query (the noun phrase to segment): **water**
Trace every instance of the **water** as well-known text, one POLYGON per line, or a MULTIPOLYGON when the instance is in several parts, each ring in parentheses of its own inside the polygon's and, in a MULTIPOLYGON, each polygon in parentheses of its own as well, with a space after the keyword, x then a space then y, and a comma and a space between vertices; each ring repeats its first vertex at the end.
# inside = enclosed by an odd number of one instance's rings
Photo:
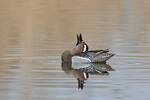
POLYGON ((149 100, 150 98, 149 91, 150 93, 150 20, 150 15, 149 11, 150 7, 150 0, 91 0, 93 1, 85 0, 28 0, 24 1, 14 0, 10 1, 6 0, 0 0, 0 47, 1 45, 0 54, 0 96, 1 100, 78 100, 84 100, 82 99, 91 100, 149 100), (84 41, 89 45, 90 49, 102 49, 108 48, 117 55, 110 59, 107 64, 116 71, 110 71, 109 74, 95 74, 89 73, 89 77, 87 80, 83 79, 85 83, 83 89, 78 89, 78 82, 77 78, 83 75, 83 73, 79 71, 66 68, 65 70, 61 65, 60 55, 63 51, 73 48, 76 42, 76 34, 81 32, 82 33, 84 41))

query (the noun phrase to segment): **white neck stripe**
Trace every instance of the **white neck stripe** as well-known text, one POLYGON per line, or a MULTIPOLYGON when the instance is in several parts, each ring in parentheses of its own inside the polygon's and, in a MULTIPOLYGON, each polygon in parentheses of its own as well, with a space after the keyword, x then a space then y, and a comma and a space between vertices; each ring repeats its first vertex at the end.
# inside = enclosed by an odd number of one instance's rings
POLYGON ((84 44, 83 52, 85 52, 87 48, 86 44, 85 46, 84 44))

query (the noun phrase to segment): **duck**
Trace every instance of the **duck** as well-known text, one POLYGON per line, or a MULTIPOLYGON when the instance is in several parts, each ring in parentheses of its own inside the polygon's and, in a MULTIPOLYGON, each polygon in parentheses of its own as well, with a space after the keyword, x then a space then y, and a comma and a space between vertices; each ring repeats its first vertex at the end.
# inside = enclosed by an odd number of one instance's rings
POLYGON ((80 32, 79 36, 77 33, 77 42, 74 48, 70 50, 67 50, 62 53, 61 58, 62 62, 75 63, 101 63, 105 62, 111 58, 111 57, 115 55, 115 54, 112 53, 108 50, 110 49, 106 49, 102 50, 104 49, 96 50, 89 50, 89 47, 86 42, 83 41, 82 35, 80 32))

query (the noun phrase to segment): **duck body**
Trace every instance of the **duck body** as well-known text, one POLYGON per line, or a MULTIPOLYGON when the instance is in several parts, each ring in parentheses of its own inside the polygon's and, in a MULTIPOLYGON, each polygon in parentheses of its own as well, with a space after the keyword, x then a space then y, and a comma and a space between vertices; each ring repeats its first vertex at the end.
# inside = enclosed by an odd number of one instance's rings
POLYGON ((76 62, 91 63, 100 63, 105 62, 113 56, 115 55, 111 53, 110 53, 108 49, 104 50, 95 50, 82 52, 77 54, 72 57, 72 62, 76 62))
POLYGON ((79 37, 77 34, 77 41, 76 45, 73 49, 65 51, 63 53, 61 57, 62 61, 64 62, 79 63, 100 63, 105 62, 113 56, 115 55, 113 53, 109 53, 111 52, 107 49, 105 50, 88 50, 89 48, 87 44, 83 41, 82 36, 80 33, 79 37))

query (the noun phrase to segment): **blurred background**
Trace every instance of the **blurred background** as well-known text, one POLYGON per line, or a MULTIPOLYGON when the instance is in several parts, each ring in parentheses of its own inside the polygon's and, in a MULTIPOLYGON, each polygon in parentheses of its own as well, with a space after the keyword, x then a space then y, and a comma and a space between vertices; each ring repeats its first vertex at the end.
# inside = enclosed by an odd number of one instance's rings
POLYGON ((150 91, 150 5, 150 0, 0 0, 0 77, 0 96, 1 100, 78 100, 84 99, 91 100, 143 100, 148 100, 150 97, 148 94, 150 91), (82 33, 84 41, 89 45, 90 49, 103 49, 108 48, 117 55, 109 60, 108 64, 116 70, 107 75, 90 75, 89 79, 86 82, 83 90, 78 90, 77 81, 72 74, 68 75, 62 70, 60 57, 62 52, 65 50, 71 49, 76 44, 76 36, 78 33, 82 33))

